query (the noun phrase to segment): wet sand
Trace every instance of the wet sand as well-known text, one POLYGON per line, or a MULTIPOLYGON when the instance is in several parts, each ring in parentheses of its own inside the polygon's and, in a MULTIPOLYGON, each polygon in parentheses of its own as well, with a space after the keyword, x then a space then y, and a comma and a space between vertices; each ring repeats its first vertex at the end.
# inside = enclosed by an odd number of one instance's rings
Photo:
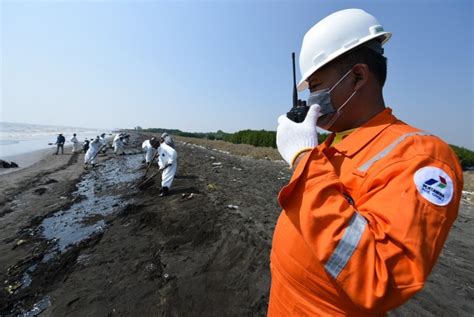
MULTIPOLYGON (((15 172, 30 166, 55 153, 56 153, 56 145, 50 145, 49 147, 24 153, 6 156, 1 156, 0 159, 4 160, 8 162, 15 162, 20 166, 17 168, 0 168, 0 175, 15 172)), ((64 145, 64 154, 59 153, 58 155, 73 155, 72 150, 72 145, 64 145)), ((106 139, 108 143, 112 143, 113 137, 107 137, 106 139)), ((80 142, 80 152, 82 152, 82 142, 80 142)))
MULTIPOLYGON (((15 162, 20 166, 17 168, 0 168, 0 175, 18 171, 22 169, 30 166, 40 161, 47 156, 55 153, 55 149, 44 149, 16 155, 2 157, 2 159, 8 162, 15 162)), ((65 147, 65 155, 71 154, 65 147)))
MULTIPOLYGON (((269 254, 274 226, 280 211, 276 199, 279 189, 289 181, 290 173, 284 163, 233 155, 177 141, 178 169, 171 196, 158 199, 159 183, 139 190, 137 183, 144 171, 140 163, 142 158, 138 151, 145 136, 134 134, 131 142, 136 148, 124 156, 116 157, 110 153, 99 157, 99 166, 92 170, 83 170, 83 154, 50 156, 29 167, 0 177, 0 279, 4 282, 0 291, 0 315, 39 312, 44 316, 262 316, 266 313, 270 281, 269 254)), ((474 314, 473 239, 473 206, 466 200, 462 205, 459 215, 438 263, 423 291, 390 315, 397 316, 470 316, 474 314)), ((148 175, 158 172, 154 165, 148 175)))

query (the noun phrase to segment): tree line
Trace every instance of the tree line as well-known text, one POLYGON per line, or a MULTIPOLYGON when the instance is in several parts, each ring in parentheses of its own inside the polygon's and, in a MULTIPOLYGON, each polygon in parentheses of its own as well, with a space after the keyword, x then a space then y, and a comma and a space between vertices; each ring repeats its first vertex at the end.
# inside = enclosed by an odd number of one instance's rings
POLYGON ((450 146, 456 154, 458 157, 460 161, 460 163, 464 171, 465 170, 470 168, 474 168, 474 152, 468 149, 454 145, 450 145, 450 146))
MULTIPOLYGON (((150 129, 143 129, 142 131, 154 133, 160 133, 167 132, 173 135, 213 140, 221 140, 237 144, 247 144, 259 147, 269 147, 276 148, 276 131, 256 130, 243 130, 233 133, 227 133, 220 130, 216 132, 198 133, 190 132, 186 132, 176 129, 170 129, 152 128, 150 129)), ((464 170, 474 167, 474 152, 468 149, 454 145, 450 145, 450 146, 459 158, 461 165, 464 170)), ((319 143, 324 142, 329 135, 328 133, 318 133, 318 139, 319 143)))

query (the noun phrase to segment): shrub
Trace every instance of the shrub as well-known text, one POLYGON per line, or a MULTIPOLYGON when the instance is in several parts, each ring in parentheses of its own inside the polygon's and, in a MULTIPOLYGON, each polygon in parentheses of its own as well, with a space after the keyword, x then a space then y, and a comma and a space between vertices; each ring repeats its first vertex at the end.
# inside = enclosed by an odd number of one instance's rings
POLYGON ((466 170, 470 168, 474 167, 474 152, 466 148, 453 145, 449 144, 458 157, 463 170, 466 170))

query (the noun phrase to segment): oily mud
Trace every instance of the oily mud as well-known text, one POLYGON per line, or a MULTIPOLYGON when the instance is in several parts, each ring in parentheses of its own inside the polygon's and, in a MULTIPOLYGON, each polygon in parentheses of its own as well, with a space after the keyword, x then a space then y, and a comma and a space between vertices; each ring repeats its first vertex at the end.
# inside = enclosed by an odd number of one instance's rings
MULTIPOLYGON (((33 304, 29 311, 24 308, 30 306, 32 301, 38 300, 38 296, 29 296, 28 293, 38 293, 37 285, 42 283, 36 281, 55 279, 49 275, 56 275, 59 266, 67 266, 77 254, 74 250, 93 243, 98 240, 106 229, 106 216, 123 208, 132 199, 128 198, 125 201, 121 199, 121 190, 128 188, 128 183, 138 179, 141 175, 141 155, 130 155, 117 160, 110 160, 90 172, 85 174, 76 185, 76 190, 66 196, 60 196, 59 199, 71 201, 59 210, 43 218, 38 217, 32 220, 29 227, 20 229, 23 239, 19 239, 16 243, 15 248, 33 239, 38 241, 32 256, 27 261, 23 261, 18 265, 10 266, 7 271, 9 276, 5 282, 11 308, 10 313, 32 314, 45 309, 50 301, 43 298, 33 304)), ((49 178, 43 185, 58 182, 49 178)), ((41 187, 43 193, 48 189, 41 187)), ((38 189, 34 189, 34 193, 38 194, 38 189)), ((39 291, 44 292, 41 286, 39 291)))

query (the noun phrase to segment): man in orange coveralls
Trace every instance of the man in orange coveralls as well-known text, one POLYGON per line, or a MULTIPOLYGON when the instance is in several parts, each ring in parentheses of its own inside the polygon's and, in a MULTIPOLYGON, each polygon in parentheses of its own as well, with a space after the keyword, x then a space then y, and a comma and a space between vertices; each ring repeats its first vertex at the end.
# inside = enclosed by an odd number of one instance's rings
POLYGON ((402 304, 422 288, 437 259, 457 214, 463 185, 462 172, 457 158, 448 145, 438 138, 406 124, 395 117, 391 109, 385 107, 382 91, 386 76, 386 62, 382 46, 391 37, 372 15, 358 9, 350 9, 337 12, 320 21, 307 32, 303 41, 300 56, 301 81, 298 86, 299 91, 309 87, 308 105, 310 107, 305 120, 300 123, 293 122, 284 114, 278 119, 277 144, 280 154, 295 169, 292 178, 279 194, 279 202, 283 209, 275 228, 271 256, 272 282, 268 312, 270 316, 384 316, 386 312, 402 304), (316 125, 333 132, 323 144, 318 145, 316 125))

